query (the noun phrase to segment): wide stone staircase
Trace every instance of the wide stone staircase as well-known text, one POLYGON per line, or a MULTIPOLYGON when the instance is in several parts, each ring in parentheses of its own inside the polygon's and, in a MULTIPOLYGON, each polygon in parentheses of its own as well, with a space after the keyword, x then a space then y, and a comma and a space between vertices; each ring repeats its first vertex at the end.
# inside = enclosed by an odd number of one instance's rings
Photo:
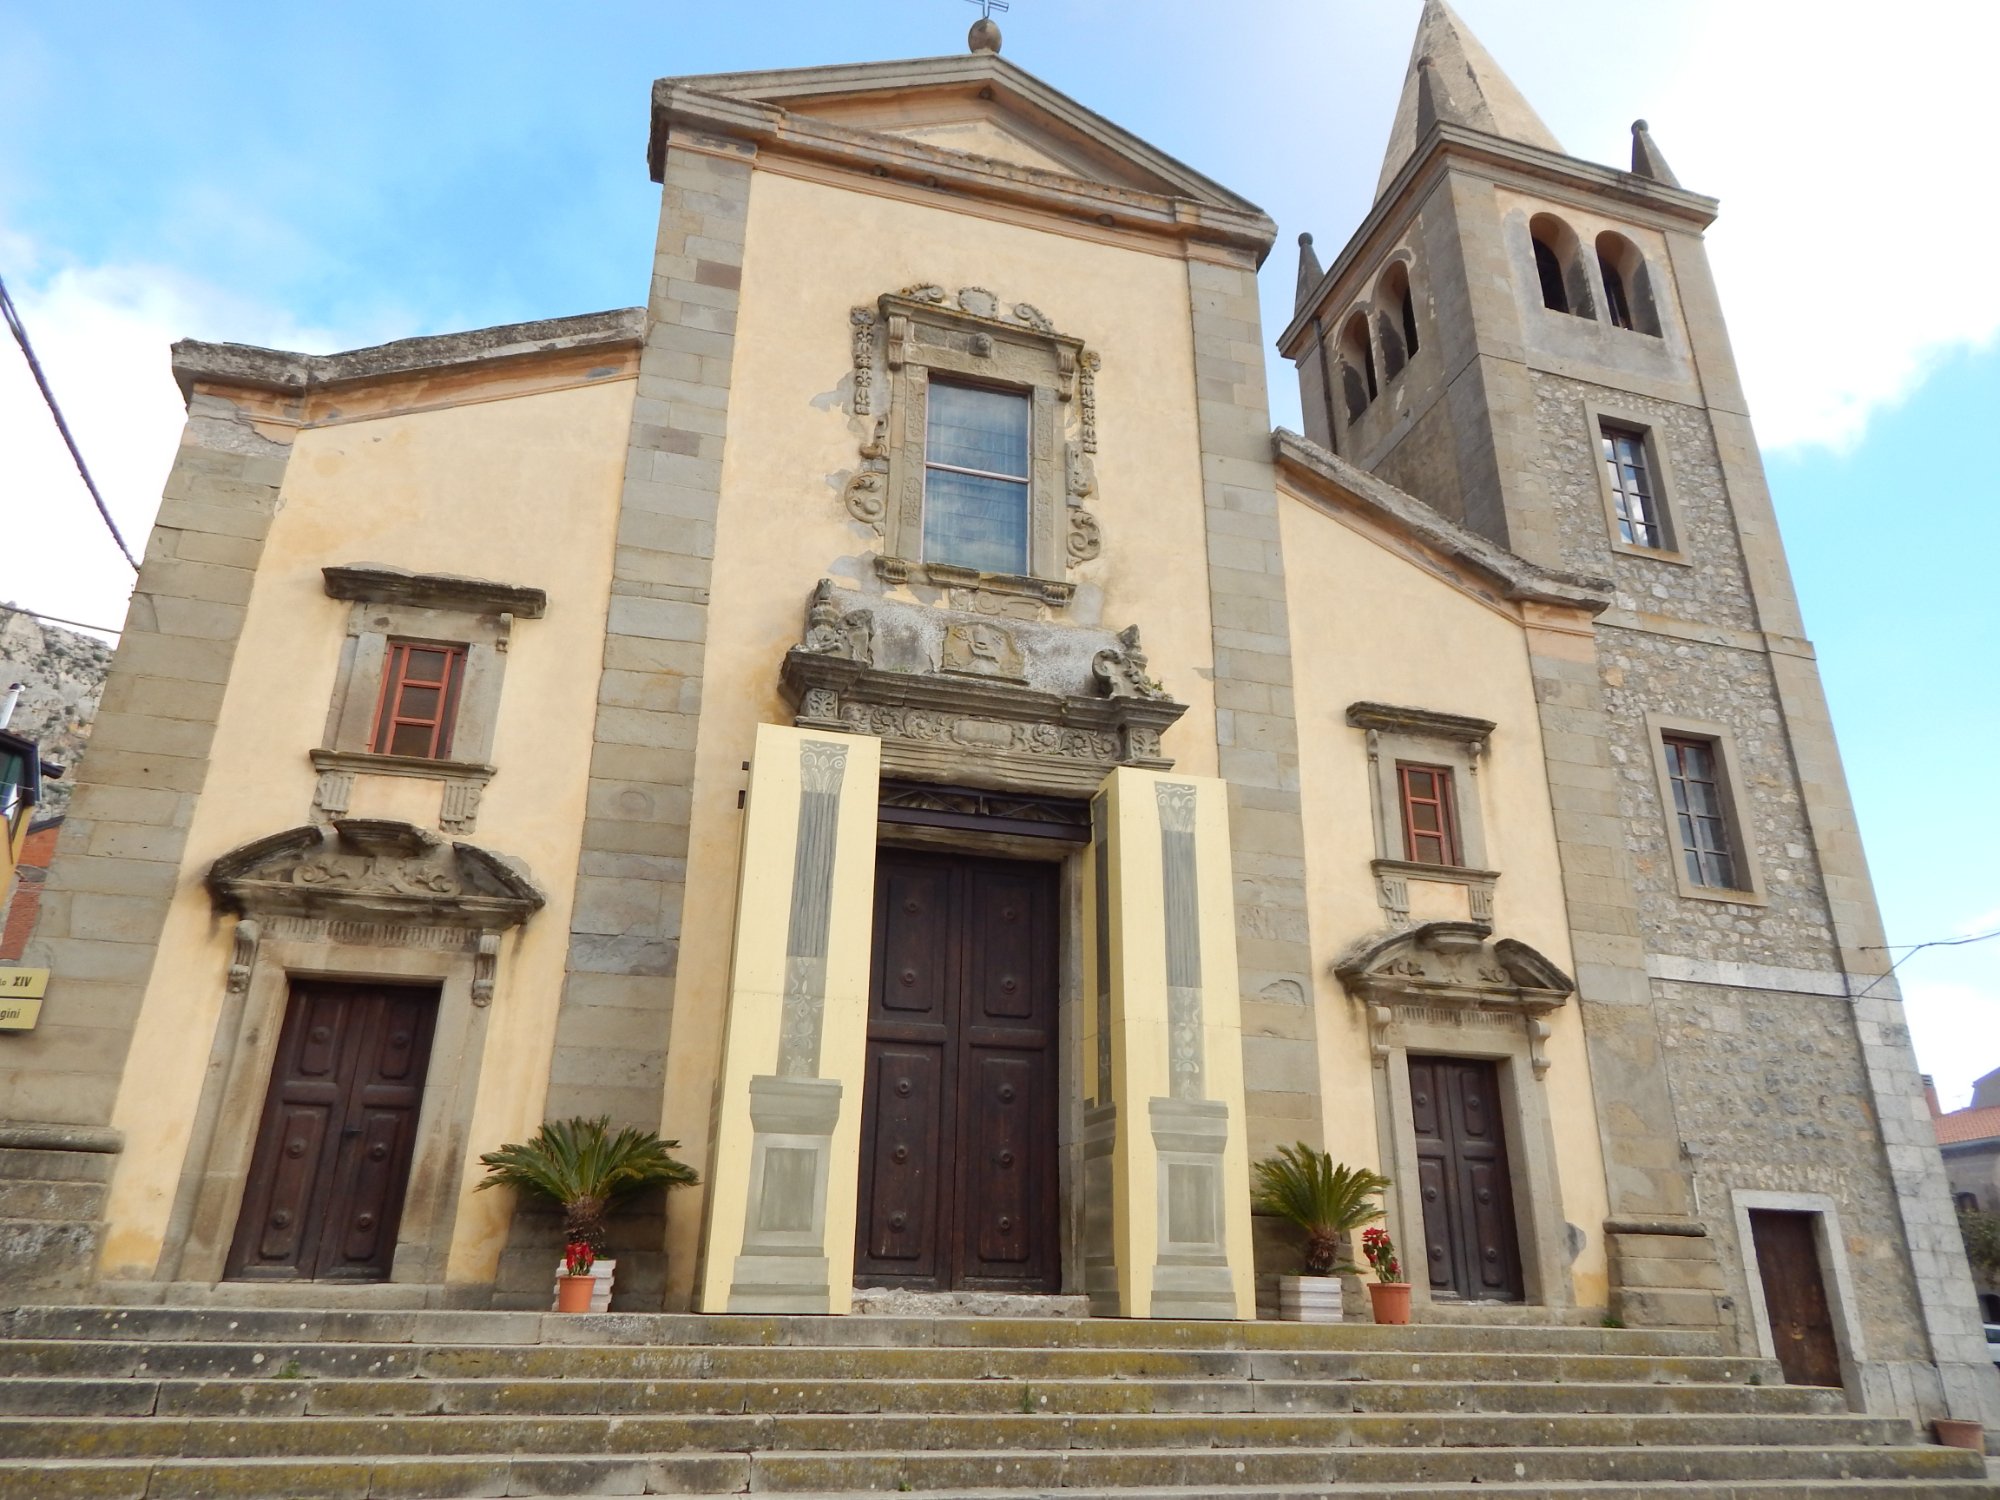
POLYGON ((0 1316, 0 1500, 194 1500, 416 1500, 507 1496, 899 1492, 959 1496, 1399 1496, 1731 1497, 1779 1500, 1997 1496, 1979 1454, 1924 1443, 1908 1422, 1850 1414, 1839 1391, 1783 1386, 1775 1364, 1725 1355, 1705 1334, 1577 1327, 1229 1325, 1070 1319, 788 1318, 192 1308, 27 1307, 0 1316))

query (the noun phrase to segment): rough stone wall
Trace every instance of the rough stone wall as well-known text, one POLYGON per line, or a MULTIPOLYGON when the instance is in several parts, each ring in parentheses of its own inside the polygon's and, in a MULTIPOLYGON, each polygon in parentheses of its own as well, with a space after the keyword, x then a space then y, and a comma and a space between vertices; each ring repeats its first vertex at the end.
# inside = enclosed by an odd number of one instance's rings
POLYGON ((111 661, 112 647, 99 639, 44 622, 0 604, 0 691, 10 682, 21 681, 24 690, 8 728, 14 733, 38 741, 43 761, 65 767, 64 777, 45 781, 36 821, 64 815, 70 798, 74 771, 90 733, 111 661))
MULTIPOLYGON (((1739 1189, 1827 1194, 1839 1205, 1856 1305, 1861 1310, 1870 1360, 1926 1360, 1928 1353, 1899 1230, 1893 1192, 1883 1168, 1878 1129, 1855 1039, 1850 1003, 1846 998, 1655 981, 1656 1005, 1678 1116, 1699 1149, 1692 1166, 1703 1213, 1718 1236, 1733 1236, 1730 1193, 1739 1189)), ((1738 1320, 1747 1320, 1749 1304, 1742 1285, 1745 1256, 1724 1257, 1736 1285, 1738 1320)), ((1755 1338, 1745 1321, 1746 1343, 1755 1338)))

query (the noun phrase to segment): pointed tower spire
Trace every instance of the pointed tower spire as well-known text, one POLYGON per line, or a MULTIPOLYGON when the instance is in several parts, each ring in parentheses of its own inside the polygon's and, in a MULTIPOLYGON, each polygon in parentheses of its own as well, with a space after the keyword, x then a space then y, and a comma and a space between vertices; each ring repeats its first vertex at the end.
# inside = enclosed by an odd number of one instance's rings
POLYGON ((1556 152, 1564 148, 1446 0, 1425 0, 1378 187, 1378 196, 1408 161, 1432 124, 1442 120, 1556 152))
POLYGON ((1313 237, 1310 233, 1301 233, 1298 238, 1299 256, 1295 296, 1295 315, 1304 310, 1312 293, 1324 276, 1323 268, 1315 251, 1313 237))
POLYGON ((1670 187, 1680 187, 1678 179, 1652 139, 1646 119, 1634 120, 1632 127, 1632 172, 1670 187))

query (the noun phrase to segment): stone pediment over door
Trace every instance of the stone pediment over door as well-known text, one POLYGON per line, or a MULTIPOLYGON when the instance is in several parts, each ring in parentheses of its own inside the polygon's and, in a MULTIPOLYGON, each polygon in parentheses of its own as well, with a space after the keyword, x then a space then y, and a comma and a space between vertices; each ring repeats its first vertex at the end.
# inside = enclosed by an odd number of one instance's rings
POLYGON ((1401 1021, 1443 1027, 1525 1026, 1535 1077, 1542 1077, 1550 1064, 1544 1047, 1551 1031, 1544 1017, 1565 1005, 1575 986, 1570 977, 1529 945, 1512 939, 1492 940, 1490 927, 1478 922, 1437 921, 1361 940, 1336 961, 1332 970, 1350 996, 1367 1008, 1372 1049, 1377 1066, 1386 1064, 1391 1052, 1390 1032, 1401 1021))
POLYGON ((448 841, 423 828, 394 820, 339 818, 329 827, 305 825, 246 844, 214 861, 205 882, 217 907, 249 917, 291 916, 375 924, 441 926, 498 930, 523 923, 546 903, 546 896, 517 862, 471 843, 448 841))
POLYGON ((1061 622, 996 617, 842 590, 823 579, 809 601, 804 640, 785 654, 781 680, 799 726, 881 738, 883 774, 889 778, 1046 795, 1089 796, 1117 765, 1170 770, 1160 738, 1186 711, 1151 675, 1136 626, 1119 633, 1061 622))

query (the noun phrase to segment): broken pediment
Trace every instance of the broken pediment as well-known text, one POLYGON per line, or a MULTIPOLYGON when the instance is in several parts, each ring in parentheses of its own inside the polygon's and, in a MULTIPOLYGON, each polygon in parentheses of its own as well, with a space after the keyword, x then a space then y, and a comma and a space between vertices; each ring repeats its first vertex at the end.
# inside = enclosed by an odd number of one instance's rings
POLYGON ((1549 1064, 1543 1046, 1551 1032, 1543 1017, 1564 1005, 1575 987, 1571 978, 1531 946, 1513 939, 1491 940, 1491 927, 1479 922, 1436 921, 1360 940, 1335 962, 1332 970, 1350 996, 1368 1009, 1372 1046, 1377 1064, 1385 1064, 1391 1051, 1390 1030, 1400 1020, 1461 1024, 1470 1019, 1517 1017, 1526 1027, 1535 1076, 1542 1077, 1549 1064))
POLYGON ((1136 626, 1121 633, 1059 621, 1026 620, 937 607, 844 590, 823 579, 809 600, 802 643, 786 653, 781 677, 799 726, 881 738, 885 775, 908 780, 1047 795, 1089 795, 1117 765, 1170 770, 1160 736, 1187 711, 1152 677, 1136 626))
POLYGON ((248 843, 214 861, 205 882, 217 907, 243 915, 293 915, 369 922, 416 923, 495 929, 519 925, 545 904, 546 897, 516 861, 466 842, 450 842, 416 825, 385 819, 339 818, 329 827, 306 825, 248 843))

